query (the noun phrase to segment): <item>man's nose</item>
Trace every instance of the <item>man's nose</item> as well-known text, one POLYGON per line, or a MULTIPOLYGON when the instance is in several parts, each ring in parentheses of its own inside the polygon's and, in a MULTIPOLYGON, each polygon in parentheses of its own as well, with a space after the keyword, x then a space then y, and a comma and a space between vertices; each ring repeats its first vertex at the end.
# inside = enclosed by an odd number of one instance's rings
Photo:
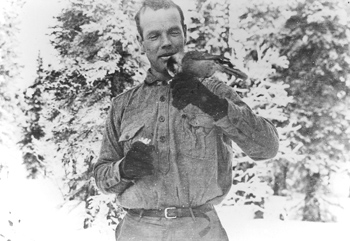
POLYGON ((172 46, 172 43, 168 35, 166 34, 165 33, 162 37, 162 41, 161 46, 163 48, 167 48, 172 46))

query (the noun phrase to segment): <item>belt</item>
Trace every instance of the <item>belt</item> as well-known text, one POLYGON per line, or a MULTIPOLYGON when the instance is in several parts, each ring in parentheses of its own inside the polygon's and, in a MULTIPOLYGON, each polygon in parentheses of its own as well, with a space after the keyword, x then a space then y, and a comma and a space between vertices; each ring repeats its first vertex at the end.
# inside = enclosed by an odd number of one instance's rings
POLYGON ((196 217, 201 218, 205 218, 208 222, 208 226, 198 233, 202 237, 203 237, 209 232, 210 228, 210 218, 204 213, 214 210, 214 208, 212 204, 207 203, 201 206, 185 208, 181 207, 169 207, 162 209, 129 209, 127 210, 128 214, 132 215, 133 216, 138 216, 140 219, 145 216, 146 217, 156 217, 160 218, 173 219, 187 217, 192 217, 194 221, 196 217))
POLYGON ((127 211, 130 215, 142 217, 156 217, 170 219, 189 217, 195 218, 196 217, 203 217, 208 219, 208 216, 204 214, 214 209, 213 205, 208 203, 205 204, 200 206, 194 207, 185 208, 181 207, 169 207, 162 209, 128 209, 127 211))

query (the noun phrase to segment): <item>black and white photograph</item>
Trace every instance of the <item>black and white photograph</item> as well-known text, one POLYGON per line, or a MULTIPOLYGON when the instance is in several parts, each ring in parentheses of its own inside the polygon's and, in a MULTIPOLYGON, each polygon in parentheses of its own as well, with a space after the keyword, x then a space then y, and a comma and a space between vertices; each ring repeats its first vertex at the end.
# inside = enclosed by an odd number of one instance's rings
POLYGON ((346 0, 0 0, 0 241, 282 241, 348 241, 350 218, 350 1, 346 0))

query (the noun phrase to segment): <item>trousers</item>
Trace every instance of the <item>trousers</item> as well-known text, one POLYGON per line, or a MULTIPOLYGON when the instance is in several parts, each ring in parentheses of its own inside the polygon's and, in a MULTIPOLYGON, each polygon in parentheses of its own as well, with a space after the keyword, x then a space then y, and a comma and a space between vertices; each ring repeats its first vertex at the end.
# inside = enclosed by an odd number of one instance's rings
POLYGON ((149 217, 145 216, 139 217, 127 213, 123 219, 118 225, 115 233, 116 235, 116 241, 229 241, 228 237, 214 208, 212 211, 206 212, 208 218, 198 217, 185 217, 173 219, 167 219, 164 217, 149 217))

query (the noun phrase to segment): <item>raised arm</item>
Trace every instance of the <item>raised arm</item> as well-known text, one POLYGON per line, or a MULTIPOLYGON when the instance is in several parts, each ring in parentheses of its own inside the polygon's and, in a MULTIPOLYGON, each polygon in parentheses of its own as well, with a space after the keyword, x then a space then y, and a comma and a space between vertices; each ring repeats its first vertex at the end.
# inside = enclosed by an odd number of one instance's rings
POLYGON ((277 131, 274 125, 268 120, 253 113, 251 109, 239 96, 233 89, 222 82, 213 78, 204 80, 204 84, 206 84, 208 89, 210 90, 219 97, 227 101, 227 115, 215 122, 215 124, 222 129, 227 136, 232 140, 251 158, 255 160, 262 160, 275 157, 278 151, 279 145, 279 139, 277 131))
POLYGON ((227 136, 232 140, 250 157, 255 160, 262 160, 272 158, 277 154, 279 143, 277 131, 271 122, 264 118, 258 116, 245 104, 234 90, 221 81, 213 77, 201 79, 185 74, 178 74, 174 79, 171 84, 173 99, 172 105, 178 109, 183 109, 189 104, 195 105, 204 112, 213 117, 216 126, 220 127, 227 136))

